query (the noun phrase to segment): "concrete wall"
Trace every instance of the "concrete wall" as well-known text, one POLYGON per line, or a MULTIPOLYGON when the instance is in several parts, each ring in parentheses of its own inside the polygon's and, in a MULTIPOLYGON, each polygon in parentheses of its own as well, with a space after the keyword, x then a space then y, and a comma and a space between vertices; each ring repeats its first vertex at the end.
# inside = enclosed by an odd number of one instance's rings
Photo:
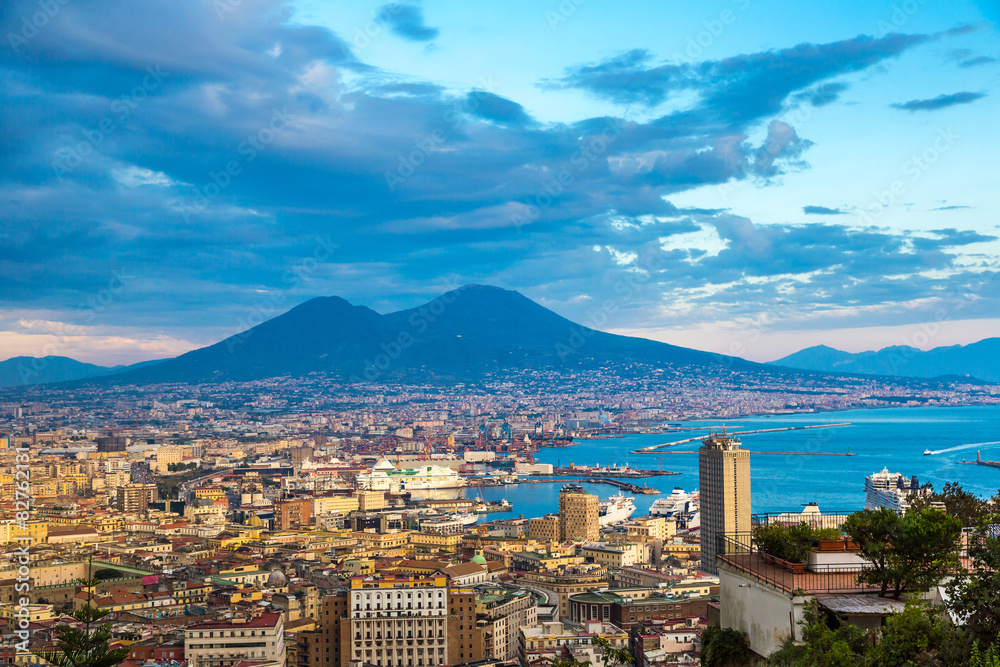
POLYGON ((803 606, 811 598, 794 596, 750 578, 737 571, 725 569, 724 563, 719 569, 721 622, 722 628, 732 628, 746 632, 749 636, 751 648, 756 653, 765 657, 780 649, 785 641, 794 633, 796 638, 800 638, 801 628, 798 624, 803 619, 803 606))

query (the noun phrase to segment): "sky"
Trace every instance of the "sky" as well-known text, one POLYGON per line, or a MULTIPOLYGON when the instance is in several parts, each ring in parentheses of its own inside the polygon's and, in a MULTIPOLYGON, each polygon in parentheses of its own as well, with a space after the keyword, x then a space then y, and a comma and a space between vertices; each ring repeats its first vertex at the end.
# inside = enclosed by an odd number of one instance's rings
POLYGON ((56 354, 107 365, 172 356, 225 338, 316 296, 337 295, 384 313, 417 305, 468 282, 515 289, 564 316, 595 328, 768 362, 817 343, 853 352, 907 343, 924 349, 971 342, 1000 333, 1000 191, 997 164, 1000 7, 996 1, 812 3, 755 0, 659 1, 536 0, 411 2, 233 0, 145 1, 4 1, 0 69, 3 97, 0 174, 0 358, 56 354))

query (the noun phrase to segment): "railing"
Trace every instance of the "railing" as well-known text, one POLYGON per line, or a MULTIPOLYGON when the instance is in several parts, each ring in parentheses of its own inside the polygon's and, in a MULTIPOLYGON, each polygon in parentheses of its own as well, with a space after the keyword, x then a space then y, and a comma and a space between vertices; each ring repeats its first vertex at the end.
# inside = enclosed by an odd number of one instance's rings
POLYGON ((779 560, 758 551, 751 533, 737 533, 717 536, 717 558, 754 578, 790 593, 800 592, 806 594, 876 592, 881 588, 858 581, 858 576, 862 573, 863 561, 852 552, 842 551, 817 552, 826 556, 823 562, 801 563, 794 564, 779 560))

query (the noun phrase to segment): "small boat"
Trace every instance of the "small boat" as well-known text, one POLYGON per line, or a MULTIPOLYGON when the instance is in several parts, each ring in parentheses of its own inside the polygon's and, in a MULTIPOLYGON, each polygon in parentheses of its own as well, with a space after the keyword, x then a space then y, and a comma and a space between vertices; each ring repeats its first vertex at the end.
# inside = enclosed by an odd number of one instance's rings
POLYGON ((933 453, 931 450, 927 449, 926 448, 922 455, 932 455, 933 453))

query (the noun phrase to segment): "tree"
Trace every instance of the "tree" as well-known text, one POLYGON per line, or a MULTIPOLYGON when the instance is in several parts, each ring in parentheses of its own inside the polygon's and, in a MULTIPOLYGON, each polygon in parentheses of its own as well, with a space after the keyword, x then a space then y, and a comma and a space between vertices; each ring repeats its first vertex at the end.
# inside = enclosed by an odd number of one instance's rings
POLYGON ((864 664, 873 667, 900 667, 942 665, 968 665, 969 652, 962 633, 946 620, 940 610, 915 599, 907 602, 904 611, 887 617, 878 641, 868 653, 864 664))
POLYGON ((978 525, 989 513, 989 505, 973 494, 964 490, 960 484, 950 482, 945 484, 940 493, 933 493, 927 496, 915 498, 911 505, 911 509, 924 509, 936 502, 943 503, 948 514, 958 517, 964 526, 969 527, 978 525))
POLYGON ((964 627, 981 646, 988 650, 992 648, 1000 649, 1000 512, 983 519, 979 525, 968 537, 968 554, 972 568, 959 572, 948 585, 949 598, 946 605, 959 618, 964 619, 964 627))
POLYGON ((900 516, 887 508, 880 508, 875 510, 862 510, 849 515, 842 526, 844 531, 858 547, 860 555, 867 561, 859 578, 861 582, 881 586, 880 596, 885 597, 889 587, 895 580, 890 564, 891 549, 890 545, 900 530, 900 516))
POLYGON ((994 647, 989 648, 982 652, 977 644, 973 644, 969 663, 969 667, 1000 667, 1000 650, 994 647))
POLYGON ((91 605, 94 587, 101 583, 97 578, 79 580, 78 583, 86 587, 88 592, 87 604, 71 614, 83 627, 74 627, 64 624, 58 626, 57 651, 35 652, 40 658, 57 667, 112 667, 126 658, 130 651, 128 646, 110 650, 111 624, 96 624, 110 611, 97 609, 91 605))
POLYGON ((708 626, 702 636, 701 663, 703 667, 739 667, 750 664, 751 649, 748 635, 744 632, 731 628, 721 628, 717 626, 708 626))
POLYGON ((880 586, 880 597, 890 595, 898 600, 907 591, 926 590, 940 582, 944 577, 956 571, 960 564, 958 552, 962 526, 960 520, 934 509, 911 510, 902 518, 884 507, 877 510, 863 510, 850 515, 844 523, 843 529, 859 547, 860 555, 867 560, 858 581, 880 586))

